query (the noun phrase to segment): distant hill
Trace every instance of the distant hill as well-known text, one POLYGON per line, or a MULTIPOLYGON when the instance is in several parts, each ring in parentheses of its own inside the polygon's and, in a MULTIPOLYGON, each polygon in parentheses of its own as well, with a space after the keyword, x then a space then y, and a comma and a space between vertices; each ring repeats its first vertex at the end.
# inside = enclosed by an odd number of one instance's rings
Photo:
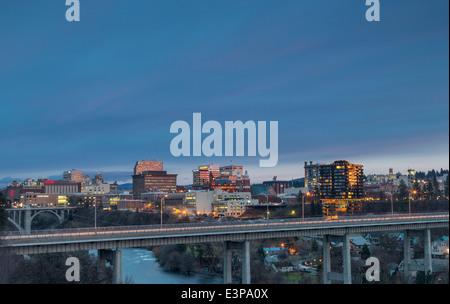
POLYGON ((118 186, 118 190, 132 189, 133 188, 133 184, 131 183, 127 183, 123 184, 119 184, 118 186))

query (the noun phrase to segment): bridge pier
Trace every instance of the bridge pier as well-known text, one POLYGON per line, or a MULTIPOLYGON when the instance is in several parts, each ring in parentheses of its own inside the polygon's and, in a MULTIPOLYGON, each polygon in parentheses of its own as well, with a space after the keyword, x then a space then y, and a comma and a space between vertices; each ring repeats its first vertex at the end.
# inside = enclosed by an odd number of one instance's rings
POLYGON ((335 280, 342 281, 346 284, 351 284, 351 268, 350 245, 349 234, 347 233, 343 235, 323 235, 323 284, 330 284, 331 280, 335 280), (330 252, 331 242, 336 242, 334 243, 342 242, 343 244, 342 248, 343 260, 343 273, 339 273, 331 272, 331 265, 330 252))
POLYGON ((113 274, 112 283, 115 284, 121 284, 122 282, 122 265, 121 250, 117 249, 113 250, 105 249, 102 249, 98 250, 98 256, 99 262, 103 268, 105 260, 109 262, 113 267, 113 274))
POLYGON ((250 265, 250 245, 249 241, 239 242, 228 241, 224 241, 224 255, 223 272, 224 284, 232 284, 232 250, 238 250, 242 251, 242 284, 251 284, 250 265))
POLYGON ((425 273, 432 272, 432 265, 431 244, 430 229, 426 229, 422 230, 404 230, 404 258, 403 263, 404 267, 403 269, 404 279, 404 283, 409 283, 410 272, 416 270, 420 271, 424 271, 425 273), (423 237, 424 247, 424 265, 419 265, 411 264, 411 236, 418 236, 423 237))
POLYGON ((31 209, 30 211, 27 207, 24 212, 24 234, 27 235, 31 234, 31 224, 32 218, 31 209))

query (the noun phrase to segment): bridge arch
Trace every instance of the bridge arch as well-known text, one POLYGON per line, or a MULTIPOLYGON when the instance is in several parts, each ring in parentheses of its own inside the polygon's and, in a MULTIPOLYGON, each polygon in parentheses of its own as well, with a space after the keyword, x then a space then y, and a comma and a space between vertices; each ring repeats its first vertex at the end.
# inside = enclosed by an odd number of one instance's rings
POLYGON ((9 215, 8 222, 13 224, 14 227, 18 229, 21 234, 29 234, 31 231, 31 226, 32 222, 38 215, 46 212, 51 214, 55 216, 58 222, 58 223, 62 223, 65 219, 69 217, 70 213, 74 207, 57 208, 43 208, 30 208, 6 209, 9 215))
POLYGON ((25 232, 23 231, 25 230, 21 227, 20 226, 17 222, 12 219, 13 218, 8 217, 8 223, 15 228, 21 233, 25 232))

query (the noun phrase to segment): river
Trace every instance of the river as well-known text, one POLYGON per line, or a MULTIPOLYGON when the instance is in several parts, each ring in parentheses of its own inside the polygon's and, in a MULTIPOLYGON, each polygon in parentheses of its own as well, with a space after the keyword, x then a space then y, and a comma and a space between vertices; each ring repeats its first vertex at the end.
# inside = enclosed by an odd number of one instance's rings
POLYGON ((132 278, 132 283, 137 284, 222 284, 224 279, 220 276, 202 274, 196 274, 186 275, 174 272, 165 271, 159 264, 153 256, 151 251, 145 249, 135 248, 126 248, 122 249, 122 282, 125 282, 126 277, 132 278))

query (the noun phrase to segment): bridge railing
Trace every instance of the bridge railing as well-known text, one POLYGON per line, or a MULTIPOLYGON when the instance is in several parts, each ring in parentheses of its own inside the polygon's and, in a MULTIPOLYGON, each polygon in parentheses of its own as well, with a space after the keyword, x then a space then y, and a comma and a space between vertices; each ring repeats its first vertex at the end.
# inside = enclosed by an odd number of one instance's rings
POLYGON ((162 225, 158 224, 150 225, 119 226, 75 228, 63 229, 37 230, 32 230, 30 234, 22 235, 18 232, 8 232, 1 234, 10 241, 19 240, 39 241, 59 238, 66 240, 73 238, 78 238, 103 239, 109 237, 120 237, 149 235, 147 236, 189 232, 194 233, 221 231, 226 231, 253 230, 262 229, 266 227, 272 229, 291 227, 296 228, 298 224, 305 228, 319 224, 323 227, 346 224, 360 225, 364 223, 387 223, 423 220, 448 218, 448 212, 437 212, 433 213, 424 213, 402 214, 369 215, 359 216, 342 216, 336 219, 322 218, 303 218, 276 219, 266 220, 262 219, 256 220, 226 221, 202 222, 167 224, 162 225))

